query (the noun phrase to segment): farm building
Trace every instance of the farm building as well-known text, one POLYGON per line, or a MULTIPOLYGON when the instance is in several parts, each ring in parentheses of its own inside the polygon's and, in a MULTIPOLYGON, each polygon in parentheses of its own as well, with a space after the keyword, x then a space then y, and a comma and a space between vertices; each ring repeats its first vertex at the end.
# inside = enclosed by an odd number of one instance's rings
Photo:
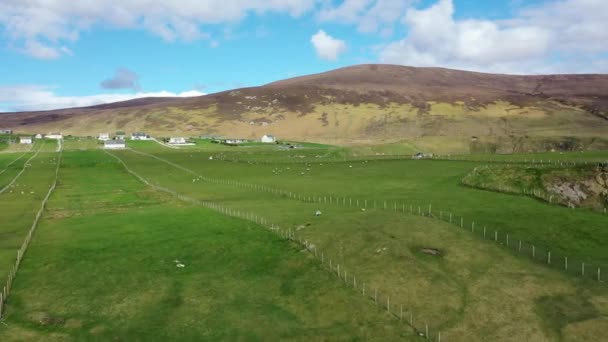
POLYGON ((110 140, 110 134, 108 133, 100 133, 98 139, 98 140, 103 141, 110 140))
POLYGON ((126 145, 124 140, 108 140, 104 141, 104 148, 107 149, 123 149, 127 146, 126 145))
POLYGON ((265 135, 261 138, 261 142, 266 143, 274 143, 276 142, 276 138, 274 136, 270 135, 265 135))
POLYGON ((10 129, 2 129, 4 130, 0 130, 0 134, 13 134, 13 131, 10 129))
POLYGON ((126 133, 122 131, 117 131, 114 138, 116 140, 125 140, 126 136, 126 133))
POLYGON ((32 137, 20 137, 20 143, 23 144, 32 144, 32 137))
POLYGON ((41 139, 45 137, 45 135, 40 133, 39 133, 35 135, 35 139, 41 139))
POLYGON ((150 140, 151 138, 150 136, 145 133, 141 132, 136 132, 131 134, 131 140, 150 140))
POLYGON ((171 137, 169 140, 169 144, 185 144, 187 143, 186 138, 182 137, 171 137))
POLYGON ((59 140, 63 139, 63 137, 62 133, 54 132, 47 134, 46 137, 48 139, 52 139, 59 140))

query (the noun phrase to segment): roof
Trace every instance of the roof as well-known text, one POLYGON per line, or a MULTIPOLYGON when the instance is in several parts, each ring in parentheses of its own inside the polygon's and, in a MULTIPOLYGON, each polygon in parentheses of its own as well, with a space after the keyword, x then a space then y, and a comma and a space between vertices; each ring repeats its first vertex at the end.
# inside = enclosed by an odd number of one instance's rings
POLYGON ((147 133, 140 132, 136 132, 131 134, 134 136, 145 136, 146 134, 147 133))
POLYGON ((105 145, 114 145, 123 144, 124 146, 125 142, 124 140, 107 140, 106 142, 105 140, 105 145))

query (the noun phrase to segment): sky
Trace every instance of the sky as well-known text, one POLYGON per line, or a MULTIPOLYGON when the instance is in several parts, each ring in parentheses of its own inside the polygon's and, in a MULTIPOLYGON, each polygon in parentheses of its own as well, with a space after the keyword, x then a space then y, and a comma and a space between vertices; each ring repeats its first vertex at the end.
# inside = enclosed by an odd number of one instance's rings
POLYGON ((383 63, 425 67, 442 67, 484 72, 518 74, 588 73, 608 73, 608 0, 183 0, 177 1, 155 0, 0 0, 0 111, 43 110, 92 105, 148 96, 197 96, 235 88, 261 85, 285 78, 326 71, 350 65, 366 63, 383 63))

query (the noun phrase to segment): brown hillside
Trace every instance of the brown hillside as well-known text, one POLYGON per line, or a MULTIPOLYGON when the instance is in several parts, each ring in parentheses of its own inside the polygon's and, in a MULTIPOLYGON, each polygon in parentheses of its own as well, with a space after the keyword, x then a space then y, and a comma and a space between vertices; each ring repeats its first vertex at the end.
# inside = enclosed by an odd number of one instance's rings
POLYGON ((259 87, 245 88, 192 98, 148 98, 91 107, 38 112, 0 114, 0 126, 33 133, 60 130, 67 134, 94 135, 103 131, 126 130, 141 130, 160 135, 180 134, 193 136, 209 133, 252 138, 269 132, 281 138, 337 142, 370 141, 375 142, 409 140, 427 137, 441 137, 445 140, 478 137, 532 136, 551 137, 564 136, 597 137, 608 136, 608 75, 565 75, 531 76, 498 75, 436 68, 419 68, 389 65, 359 65, 318 74, 280 81, 259 87))

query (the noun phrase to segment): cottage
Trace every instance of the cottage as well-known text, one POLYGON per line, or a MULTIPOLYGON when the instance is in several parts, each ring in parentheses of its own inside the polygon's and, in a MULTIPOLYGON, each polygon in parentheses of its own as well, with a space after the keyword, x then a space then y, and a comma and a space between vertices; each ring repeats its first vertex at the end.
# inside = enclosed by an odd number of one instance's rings
POLYGON ((45 136, 46 135, 42 134, 39 133, 35 135, 35 139, 41 139, 45 137, 45 136))
POLYGON ((270 135, 265 135, 261 138, 261 142, 264 143, 274 143, 276 142, 276 138, 274 136, 270 135))
POLYGON ((107 149, 123 149, 127 146, 126 145, 124 140, 105 140, 104 143, 104 148, 107 149))
POLYGON ((171 137, 169 141, 169 144, 186 144, 187 142, 185 138, 183 137, 171 137))
POLYGON ((59 140, 63 139, 63 137, 62 133, 54 132, 52 133, 50 133, 47 135, 46 136, 47 139, 52 139, 59 140))
POLYGON ((141 132, 136 132, 131 134, 131 140, 150 140, 151 138, 150 136, 145 133, 141 132))
POLYGON ((98 140, 103 141, 111 140, 110 139, 110 134, 108 133, 100 133, 98 139, 98 140))
POLYGON ((116 140, 125 140, 126 136, 126 133, 122 131, 117 131, 114 138, 116 140))
POLYGON ((13 131, 10 129, 2 129, 4 130, 0 130, 0 134, 13 134, 13 131))
POLYGON ((20 143, 23 144, 32 144, 32 137, 20 137, 20 143))

